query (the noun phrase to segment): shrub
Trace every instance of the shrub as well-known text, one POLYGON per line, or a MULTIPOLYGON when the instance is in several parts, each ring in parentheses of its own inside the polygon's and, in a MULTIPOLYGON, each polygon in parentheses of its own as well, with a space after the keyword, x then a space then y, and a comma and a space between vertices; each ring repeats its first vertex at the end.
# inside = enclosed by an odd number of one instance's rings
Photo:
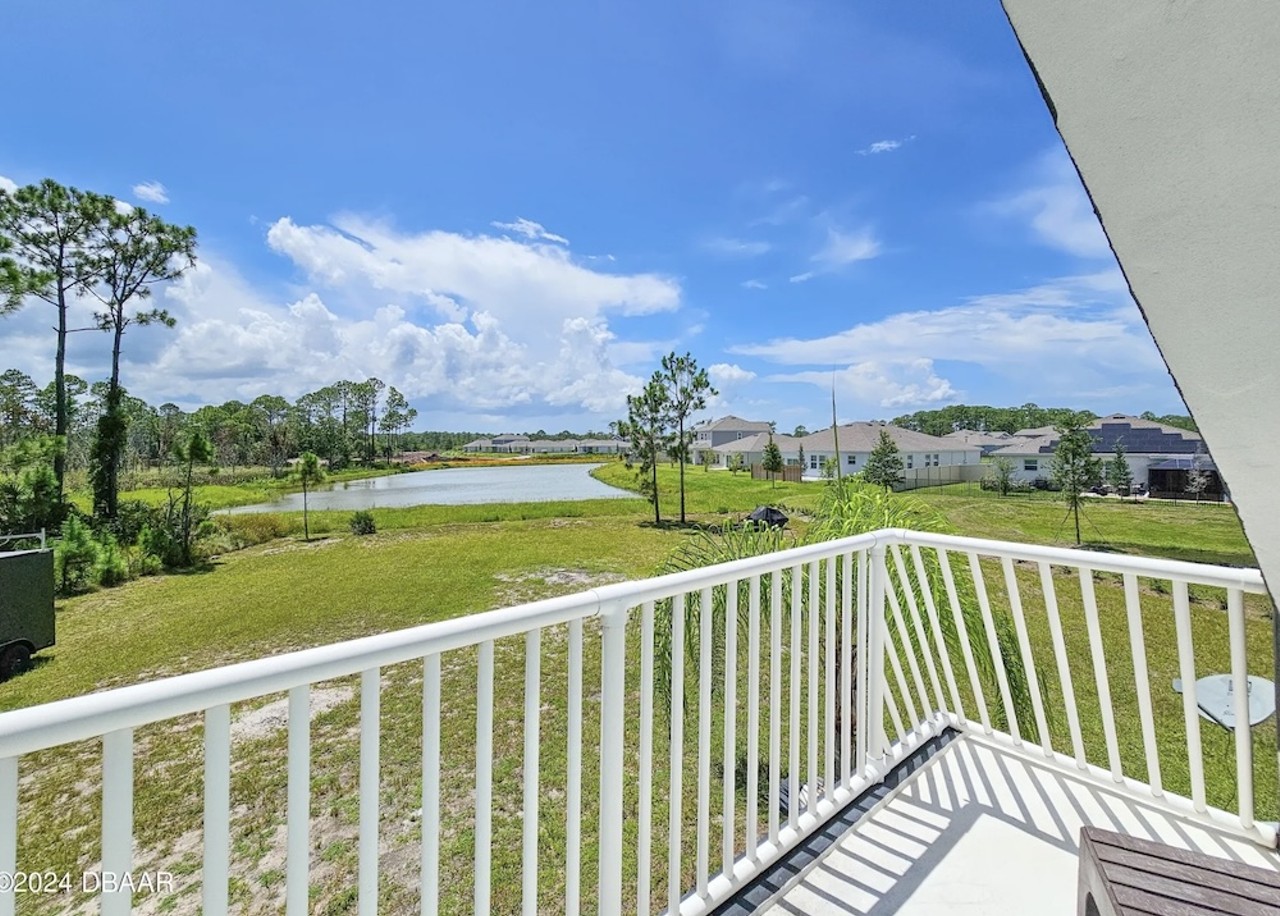
POLYGON ((376 523, 373 514, 366 510, 355 511, 349 521, 350 530, 355 535, 371 535, 376 533, 376 523))
POLYGON ((82 521, 78 515, 71 514, 63 525, 61 536, 54 546, 55 580, 59 594, 66 595, 86 589, 93 581, 100 548, 93 538, 89 526, 82 521))
POLYGON ((234 550, 257 545, 295 534, 298 526, 282 515, 267 513, 247 513, 238 515, 220 515, 214 521, 215 528, 228 549, 234 550))
POLYGON ((114 586, 122 583, 130 578, 127 560, 115 536, 107 532, 99 540, 97 559, 94 566, 94 576, 98 584, 105 586, 114 586))

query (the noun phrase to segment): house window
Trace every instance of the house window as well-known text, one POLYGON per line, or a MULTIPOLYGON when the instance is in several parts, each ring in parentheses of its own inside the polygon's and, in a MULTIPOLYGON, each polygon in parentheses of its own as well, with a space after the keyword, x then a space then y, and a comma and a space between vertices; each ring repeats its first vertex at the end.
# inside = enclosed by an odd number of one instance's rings
POLYGON ((744 435, 744 433, 740 431, 736 433, 736 439, 742 439, 744 435))
POLYGON ((909 453, 906 457, 906 468, 911 470, 914 466, 914 456, 909 453))
POLYGON ((816 454, 812 454, 808 457, 810 458, 809 465, 810 469, 818 469, 818 457, 816 454))
POLYGON ((936 453, 933 455, 933 459, 932 463, 934 467, 940 466, 940 453, 936 453))
POLYGON ((1024 471, 1028 471, 1035 472, 1039 470, 1038 463, 1038 459, 1028 458, 1024 459, 1024 463, 1023 467, 1024 471))
POLYGON ((857 460, 857 456, 854 454, 848 454, 846 457, 846 462, 848 466, 856 466, 857 460))

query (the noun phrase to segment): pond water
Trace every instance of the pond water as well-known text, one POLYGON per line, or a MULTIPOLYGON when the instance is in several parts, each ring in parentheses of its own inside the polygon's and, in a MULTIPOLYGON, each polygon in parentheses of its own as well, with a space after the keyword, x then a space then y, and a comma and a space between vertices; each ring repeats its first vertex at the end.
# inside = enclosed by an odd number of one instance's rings
MULTIPOLYGON (((601 465, 566 464, 516 467, 451 468, 398 474, 324 485, 308 493, 308 508, 312 510, 352 510, 438 504, 448 505, 623 498, 637 498, 634 493, 607 485, 590 476, 590 470, 601 465)), ((292 493, 271 502, 228 509, 227 513, 287 512, 303 510, 302 493, 292 493)))

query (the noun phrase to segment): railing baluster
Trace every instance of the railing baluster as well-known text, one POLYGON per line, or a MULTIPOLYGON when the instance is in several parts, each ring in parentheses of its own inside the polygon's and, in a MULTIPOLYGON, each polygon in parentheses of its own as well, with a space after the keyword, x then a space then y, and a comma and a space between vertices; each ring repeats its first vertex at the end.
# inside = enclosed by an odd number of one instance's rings
MULTIPOLYGON (((908 683, 899 653, 901 649, 900 642, 905 641, 907 645, 906 654, 910 663, 914 664, 909 637, 906 632, 892 587, 887 587, 886 591, 887 605, 893 607, 896 626, 896 634, 890 630, 887 618, 884 627, 883 643, 898 685, 900 697, 910 718, 912 727, 923 719, 922 714, 917 708, 914 695, 910 692, 908 683)), ((927 697, 923 692, 923 681, 917 681, 920 688, 919 698, 927 704, 927 697)), ((922 710, 927 711, 927 707, 922 705, 922 710)), ((919 672, 917 667, 916 672, 918 678, 919 672)))
POLYGON ((491 904, 492 819, 494 691, 494 641, 488 640, 480 644, 477 677, 475 836, 474 913, 484 916, 489 913, 491 904))
POLYGON ((1133 662, 1140 721, 1148 774, 1148 781, 1153 795, 1158 796, 1162 795, 1161 771, 1155 734, 1155 725, 1151 698, 1143 620, 1136 576, 1132 574, 1124 574, 1123 583, 1133 662))
POLYGON ((1192 801, 1195 810, 1202 813, 1207 810, 1200 716, 1197 700, 1196 676, 1188 584, 1183 581, 1173 581, 1173 603, 1181 685, 1192 801))
POLYGON ((654 701, 654 602, 644 602, 641 611, 641 651, 638 783, 637 836, 637 916, 649 916, 652 912, 651 900, 652 808, 654 701))
MULTIPOLYGON (((131 871, 133 839, 133 795, 134 763, 133 730, 126 728, 103 735, 102 793, 102 872, 122 876, 131 871)), ((132 890, 121 887, 103 891, 101 897, 101 916, 118 916, 132 912, 132 890)))
POLYGON ((1038 566, 1058 672, 1072 741, 1073 751, 1078 767, 1084 769, 1087 765, 1073 681, 1068 658, 1051 567, 1047 562, 1040 562, 1038 566))
POLYGON ((1241 826, 1250 830, 1254 824, 1253 762, 1252 731, 1249 714, 1249 684, 1243 594, 1239 588, 1229 588, 1227 592, 1231 671, 1231 684, 1234 702, 1233 706, 1236 722, 1235 734, 1238 807, 1241 826))
POLYGON ((1123 777, 1106 661, 1099 621, 1099 616, 1092 571, 1084 567, 1078 568, 1090 647, 1111 773, 1115 782, 1121 782, 1123 777))
POLYGON ((566 865, 565 908, 567 916, 575 916, 580 910, 581 866, 581 810, 583 666, 583 624, 581 619, 574 619, 568 625, 569 640, 568 679, 569 698, 567 716, 566 851, 566 865))
POLYGON ((868 686, 868 756, 880 759, 887 751, 887 743, 884 726, 885 699, 892 700, 892 692, 886 689, 884 666, 887 649, 885 637, 887 633, 885 614, 886 568, 885 561, 885 546, 877 543, 871 547, 869 562, 870 574, 867 614, 867 643, 869 650, 867 682, 868 686))
POLYGON ((891 574, 887 574, 888 584, 886 595, 897 631, 897 645, 906 658, 913 683, 916 688, 916 694, 908 699, 908 703, 914 710, 914 700, 918 699, 921 715, 912 714, 913 725, 929 716, 931 703, 919 666, 912 638, 907 628, 896 589, 893 585, 891 574))
POLYGON ((736 838, 736 735, 737 643, 738 581, 734 580, 727 584, 725 629, 724 692, 724 738, 723 757, 722 870, 725 875, 732 877, 736 838))
POLYGON ((538 909, 538 864, 540 773, 540 722, 541 702, 540 693, 541 629, 532 629, 525 636, 524 724, 522 839, 522 912, 527 916, 536 916, 538 909))
POLYGON ((359 779, 358 904, 360 916, 373 916, 377 913, 378 895, 378 849, 380 794, 379 742, 380 728, 380 691, 381 681, 379 668, 372 668, 361 673, 360 752, 359 779))
POLYGON ((678 914, 683 890, 682 882, 683 784, 684 667, 685 639, 685 594, 678 594, 673 599, 671 618, 671 652, 669 774, 668 861, 668 913, 678 914))
POLYGON ((710 804, 711 687, 711 664, 713 633, 713 589, 705 588, 700 592, 699 607, 699 662, 698 679, 699 685, 698 728, 696 856, 696 892, 703 897, 707 895, 710 804))
POLYGON ((852 682, 853 650, 853 599, 852 590, 854 586, 853 553, 843 553, 842 560, 840 666, 840 707, 839 726, 841 734, 840 754, 841 768, 841 785, 847 788, 851 780, 852 762, 851 708, 853 704, 852 682))
MULTIPOLYGON (((941 688, 933 653, 927 637, 912 581, 907 570, 898 544, 893 544, 890 549, 910 614, 920 653, 923 657, 938 712, 946 710, 947 704, 941 688)), ((923 705, 927 708, 929 703, 926 697, 922 697, 923 705)), ((922 579, 920 590, 924 591, 924 583, 922 579)))
MULTIPOLYGON (((17 872, 19 762, 17 757, 0 758, 0 874, 13 875, 17 872)), ((16 896, 13 882, 9 881, 0 890, 0 916, 15 916, 16 896)))
POLYGON ((441 677, 441 658, 439 654, 425 656, 423 664, 422 817, 421 870, 421 916, 437 916, 439 907, 440 773, 441 677))
POLYGON ((623 816, 626 673, 626 628, 629 606, 621 602, 602 606, 601 666, 599 852, 599 868, 597 912, 621 915, 623 875, 623 816))
POLYGON ((820 665, 819 644, 819 587, 820 579, 818 562, 814 561, 809 565, 808 612, 808 644, 807 659, 808 681, 807 704, 807 746, 808 784, 806 796, 806 810, 814 808, 817 804, 819 767, 818 755, 819 739, 819 707, 818 682, 820 665))
POLYGON ((911 725, 905 724, 892 690, 885 689, 884 694, 891 717, 897 731, 898 740, 905 738, 908 729, 921 721, 908 689, 907 682, 898 653, 898 649, 893 635, 886 626, 882 638, 885 653, 889 660, 891 669, 894 675, 899 694, 905 703, 911 725))
POLYGON ((1046 757, 1052 757, 1053 751, 1036 668, 1029 641, 1019 586, 1012 559, 1006 556, 1001 558, 1001 563, 1028 690, 1031 700, 1040 745, 1043 749, 1046 757))
POLYGON ((779 835, 781 727, 782 687, 781 665, 783 644, 782 635, 783 603, 782 598, 782 570, 776 570, 770 573, 769 652, 770 681, 769 700, 769 779, 767 812, 769 841, 776 845, 779 835))
POLYGON ((940 618, 932 591, 932 584, 929 578, 918 546, 912 543, 910 550, 913 565, 934 638, 935 650, 942 664, 944 675, 951 699, 953 710, 963 725, 966 721, 965 713, 958 689, 950 656, 942 630, 940 618))
POLYGON ((837 681, 836 658, 836 557, 827 557, 825 578, 826 596, 824 609, 825 619, 825 657, 823 671, 825 694, 824 734, 825 738, 824 798, 832 798, 835 788, 835 765, 837 724, 836 720, 835 703, 837 681))
POLYGON ((752 862, 757 861, 759 786, 759 756, 760 602, 761 577, 757 574, 750 577, 749 588, 747 703, 747 740, 746 803, 744 813, 745 855, 752 862))
POLYGON ((869 554, 865 549, 857 552, 857 615, 855 623, 856 652, 855 661, 856 669, 854 699, 856 706, 851 718, 855 734, 856 773, 861 774, 868 765, 871 746, 869 739, 872 717, 870 711, 872 698, 868 687, 870 670, 872 666, 872 648, 870 638, 869 609, 870 593, 869 554))
POLYGON ((204 768, 204 843, 202 880, 203 912, 210 914, 226 912, 228 905, 230 838, 230 772, 231 766, 230 705, 224 704, 206 710, 204 715, 205 745, 204 768))
POLYGON ((991 734, 993 729, 981 682, 973 653, 963 609, 960 603, 949 554, 945 549, 937 548, 937 553, 950 608, 956 627, 957 635, 971 688, 978 708, 979 718, 986 734, 991 734))
POLYGON ((788 826, 794 829, 798 821, 800 754, 800 700, 801 632, 801 600, 803 588, 803 580, 800 565, 791 567, 790 650, 788 756, 789 782, 788 826))
POLYGON ((969 551, 968 559, 988 643, 988 648, 996 676, 999 691, 1011 735, 1015 744, 1021 745, 1021 738, 1016 711, 1014 707, 1007 674, 1006 663, 997 636, 985 580, 977 554, 969 551))
POLYGON ((287 916, 306 916, 310 912, 309 893, 310 773, 310 685, 306 684, 290 689, 288 699, 288 740, 286 910, 287 916))

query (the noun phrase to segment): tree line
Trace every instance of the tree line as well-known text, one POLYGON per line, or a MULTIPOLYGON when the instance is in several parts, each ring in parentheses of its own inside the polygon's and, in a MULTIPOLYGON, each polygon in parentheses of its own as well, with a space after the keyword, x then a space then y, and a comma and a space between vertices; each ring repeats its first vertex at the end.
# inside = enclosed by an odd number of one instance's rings
MULTIPOLYGON (((1085 425, 1099 418, 1092 412, 1057 407, 1045 408, 1031 402, 1018 407, 1004 407, 955 405, 903 415, 891 420, 893 425, 936 436, 943 436, 961 429, 978 431, 1014 433, 1023 429, 1079 424, 1085 425)), ((1197 427, 1191 417, 1177 414, 1157 415, 1149 410, 1139 415, 1144 419, 1195 432, 1197 427)))

